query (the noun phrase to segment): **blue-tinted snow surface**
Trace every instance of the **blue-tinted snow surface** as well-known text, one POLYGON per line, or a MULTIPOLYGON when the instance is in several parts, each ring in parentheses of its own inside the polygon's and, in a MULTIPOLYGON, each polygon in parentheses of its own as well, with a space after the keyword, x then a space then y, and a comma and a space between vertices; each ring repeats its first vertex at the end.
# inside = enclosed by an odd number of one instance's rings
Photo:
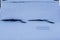
POLYGON ((0 36, 0 40, 60 40, 60 13, 59 15, 60 11, 58 10, 60 10, 58 2, 53 2, 55 1, 51 2, 45 2, 47 1, 43 2, 37 2, 23 3, 7 3, 9 2, 5 3, 7 2, 2 2, 2 6, 0 10, 0 20, 2 19, 9 18, 16 18, 21 19, 27 22, 27 23, 13 22, 6 22, 0 21, 0 36), (51 21, 55 22, 55 24, 51 24, 46 22, 28 22, 30 21, 27 21, 31 19, 47 19, 51 21))

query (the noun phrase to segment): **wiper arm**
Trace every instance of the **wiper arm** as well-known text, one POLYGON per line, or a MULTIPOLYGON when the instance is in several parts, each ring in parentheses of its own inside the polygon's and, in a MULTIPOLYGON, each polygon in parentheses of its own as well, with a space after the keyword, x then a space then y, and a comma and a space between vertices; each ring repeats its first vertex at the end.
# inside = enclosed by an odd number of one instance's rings
POLYGON ((2 19, 1 21, 13 22, 17 22, 18 21, 22 23, 26 23, 26 22, 20 19, 2 19))
POLYGON ((54 22, 46 20, 47 19, 34 19, 30 20, 27 21, 40 21, 47 22, 53 24, 54 24, 54 22))

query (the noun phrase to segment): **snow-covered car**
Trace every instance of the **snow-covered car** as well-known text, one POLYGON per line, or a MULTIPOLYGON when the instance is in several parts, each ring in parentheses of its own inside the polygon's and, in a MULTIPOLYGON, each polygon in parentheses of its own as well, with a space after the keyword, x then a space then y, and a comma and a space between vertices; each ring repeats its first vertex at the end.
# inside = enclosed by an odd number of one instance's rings
POLYGON ((60 7, 58 1, 2 1, 2 4, 0 10, 0 40, 60 40, 60 7), (4 20, 2 22, 2 19, 6 19, 4 20), (22 23, 21 21, 22 19, 22 23), (19 20, 16 20, 17 19, 19 20), (40 20, 37 20, 38 19, 40 20), (25 22, 27 23, 24 23, 25 22))

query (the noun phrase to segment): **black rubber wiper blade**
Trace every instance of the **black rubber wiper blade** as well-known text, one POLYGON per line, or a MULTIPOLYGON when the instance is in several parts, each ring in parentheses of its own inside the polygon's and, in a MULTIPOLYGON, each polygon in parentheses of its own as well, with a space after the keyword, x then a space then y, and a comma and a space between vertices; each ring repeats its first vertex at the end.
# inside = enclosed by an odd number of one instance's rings
POLYGON ((56 1, 60 1, 58 0, 53 0, 56 1))
POLYGON ((25 3, 25 1, 11 1, 8 3, 25 3))
POLYGON ((6 0, 1 0, 4 1, 8 1, 6 0))
POLYGON ((34 19, 30 20, 27 21, 44 21, 46 20, 38 19, 34 19))
POLYGON ((3 19, 0 21, 12 22, 17 22, 18 21, 22 23, 26 23, 26 22, 20 19, 3 19))
POLYGON ((54 22, 46 20, 47 19, 35 19, 31 20, 27 20, 30 21, 40 21, 47 22, 53 24, 54 24, 54 22))
POLYGON ((50 21, 46 21, 49 23, 55 24, 53 23, 55 22, 50 21))

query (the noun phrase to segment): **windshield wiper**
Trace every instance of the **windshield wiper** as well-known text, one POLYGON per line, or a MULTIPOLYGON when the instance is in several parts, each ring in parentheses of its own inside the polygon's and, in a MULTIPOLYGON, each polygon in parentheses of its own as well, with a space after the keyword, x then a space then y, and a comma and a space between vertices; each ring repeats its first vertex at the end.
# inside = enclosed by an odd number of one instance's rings
POLYGON ((34 19, 30 20, 27 21, 40 21, 47 22, 53 24, 54 24, 54 22, 46 20, 47 19, 34 19))
MULTIPOLYGON (((26 22, 20 19, 3 19, 0 21, 11 22, 17 22, 18 21, 22 23, 26 23, 26 22)), ((47 22, 53 24, 55 23, 46 19, 33 19, 31 20, 27 20, 30 21, 38 21, 47 22)))
POLYGON ((53 0, 56 1, 60 1, 58 0, 53 0))
POLYGON ((18 21, 22 23, 26 23, 26 22, 20 19, 2 19, 1 21, 13 22, 17 22, 18 21))
POLYGON ((1 0, 4 1, 8 1, 6 0, 1 0))

